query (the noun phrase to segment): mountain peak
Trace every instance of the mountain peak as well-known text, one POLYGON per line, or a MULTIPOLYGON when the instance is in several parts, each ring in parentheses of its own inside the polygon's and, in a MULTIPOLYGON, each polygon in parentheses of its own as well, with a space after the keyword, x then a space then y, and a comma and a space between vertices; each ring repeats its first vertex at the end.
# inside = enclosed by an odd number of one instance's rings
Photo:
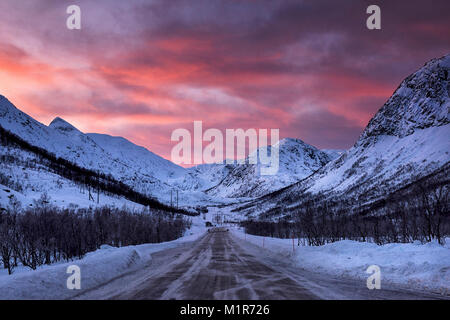
POLYGON ((6 115, 7 112, 13 110, 17 110, 17 108, 4 96, 0 94, 0 114, 2 114, 6 115))
POLYGON ((305 144, 305 142, 300 139, 295 138, 291 138, 287 137, 287 138, 282 139, 277 143, 281 146, 283 145, 296 144, 305 144))
POLYGON ((48 127, 54 129, 61 131, 69 132, 70 131, 75 131, 79 132, 79 130, 69 123, 63 119, 59 117, 56 117, 49 125, 48 127))
POLYGON ((449 108, 450 110, 450 54, 440 58, 431 60, 420 69, 406 78, 389 99, 371 120, 361 136, 358 143, 367 142, 369 138, 384 135, 403 137, 413 134, 416 130, 445 125, 450 123, 449 108))

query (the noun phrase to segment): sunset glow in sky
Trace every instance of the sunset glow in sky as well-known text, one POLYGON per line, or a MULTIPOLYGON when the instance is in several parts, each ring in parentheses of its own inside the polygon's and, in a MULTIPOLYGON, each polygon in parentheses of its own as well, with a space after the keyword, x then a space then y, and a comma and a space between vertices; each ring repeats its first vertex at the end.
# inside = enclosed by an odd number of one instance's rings
POLYGON ((169 159, 173 144, 170 140, 171 132, 177 128, 191 129, 194 120, 202 120, 205 128, 280 128, 280 137, 299 138, 319 148, 350 148, 369 120, 393 92, 404 78, 430 60, 450 52, 450 1, 329 1, 175 0, 92 1, 2 0, 0 5, 0 92, 19 108, 45 124, 60 116, 84 132, 96 132, 122 136, 169 159), (366 7, 374 2, 382 8, 382 30, 366 29, 366 7), (82 30, 67 30, 66 25, 66 7, 71 4, 80 5, 82 12, 82 30))

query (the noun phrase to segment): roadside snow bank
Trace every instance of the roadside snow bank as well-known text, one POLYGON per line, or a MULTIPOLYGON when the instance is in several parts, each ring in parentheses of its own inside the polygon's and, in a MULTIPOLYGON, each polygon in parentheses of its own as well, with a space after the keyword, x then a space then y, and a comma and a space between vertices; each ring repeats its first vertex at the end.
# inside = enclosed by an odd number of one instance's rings
POLYGON ((132 271, 142 265, 151 261, 151 254, 163 250, 175 247, 185 242, 194 241, 203 234, 198 229, 196 233, 189 232, 189 235, 170 242, 155 244, 146 244, 135 246, 130 246, 118 248, 105 245, 93 252, 86 254, 82 259, 73 261, 68 263, 61 263, 49 266, 44 266, 34 271, 29 271, 11 275, 5 275, 0 278, 0 299, 68 299, 113 279, 125 273, 132 271), (80 268, 81 276, 81 290, 71 290, 67 289, 67 280, 70 275, 66 273, 67 269, 71 265, 75 265, 80 268))
POLYGON ((412 289, 428 290, 446 295, 450 294, 450 238, 447 238, 446 245, 442 246, 435 242, 423 244, 419 242, 413 243, 396 243, 379 246, 372 243, 361 242, 346 240, 315 247, 303 246, 297 246, 297 241, 292 246, 292 239, 267 238, 245 234, 237 230, 233 232, 237 237, 259 246, 276 253, 291 257, 296 265, 305 269, 329 274, 336 276, 366 279, 370 275, 365 272, 370 265, 377 265, 381 268, 382 288, 383 282, 407 286, 412 289))

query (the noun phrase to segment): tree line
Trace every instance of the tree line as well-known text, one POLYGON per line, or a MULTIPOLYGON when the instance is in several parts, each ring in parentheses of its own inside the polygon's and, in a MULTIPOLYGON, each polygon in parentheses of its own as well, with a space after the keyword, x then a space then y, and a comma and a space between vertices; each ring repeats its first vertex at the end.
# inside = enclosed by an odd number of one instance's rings
POLYGON ((60 209, 48 205, 48 198, 44 195, 35 206, 19 213, 20 204, 12 200, 8 209, 0 213, 0 256, 4 267, 11 274, 19 264, 34 269, 41 265, 81 258, 88 252, 96 250, 105 244, 117 247, 150 243, 157 243, 174 240, 182 236, 185 230, 191 226, 191 220, 182 214, 169 214, 165 212, 152 209, 138 212, 130 212, 126 210, 108 207, 104 207, 92 209, 60 209))
MULTIPOLYGON (((370 241, 380 245, 382 244, 400 242, 404 243, 416 241, 425 242, 436 240, 443 245, 445 237, 450 237, 450 212, 449 183, 431 179, 427 181, 418 181, 407 188, 391 195, 370 206, 361 205, 351 209, 348 203, 336 201, 319 201, 313 197, 304 201, 301 206, 294 209, 282 218, 259 220, 248 220, 241 223, 247 233, 257 235, 282 238, 296 238, 301 239, 308 245, 323 245, 327 243, 343 240, 370 241)), ((266 213, 267 217, 274 213, 266 213)))

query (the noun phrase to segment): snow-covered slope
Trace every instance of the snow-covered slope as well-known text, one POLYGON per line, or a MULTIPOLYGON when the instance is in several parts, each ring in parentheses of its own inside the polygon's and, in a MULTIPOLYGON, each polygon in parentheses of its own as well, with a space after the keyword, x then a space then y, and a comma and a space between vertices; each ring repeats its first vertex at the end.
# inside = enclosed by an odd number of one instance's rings
POLYGON ((354 146, 341 158, 335 160, 325 167, 314 177, 309 190, 317 192, 328 190, 339 191, 345 191, 354 186, 363 187, 366 191, 375 188, 374 193, 385 192, 390 189, 437 169, 450 160, 450 117, 449 112, 450 105, 449 90, 450 54, 440 59, 432 60, 414 74, 406 78, 392 96, 370 121, 368 125, 354 146))
POLYGON ((291 203, 299 199, 298 195, 306 193, 351 197, 355 199, 364 195, 364 201, 371 201, 439 168, 448 162, 450 149, 449 86, 450 55, 433 60, 404 80, 392 96, 374 117, 353 147, 344 153, 337 150, 320 150, 297 139, 283 139, 278 143, 279 155, 279 169, 276 175, 261 175, 262 164, 224 164, 203 165, 187 169, 178 166, 123 138, 94 133, 85 134, 61 118, 56 118, 47 126, 35 120, 18 109, 4 97, 0 95, 0 125, 31 144, 42 148, 79 166, 104 173, 128 185, 138 192, 158 198, 162 202, 169 203, 173 191, 178 191, 180 205, 191 205, 226 202, 238 198, 255 198, 286 187, 275 199, 271 198, 261 207, 265 210, 271 207, 271 203, 291 203))
POLYGON ((418 289, 440 293, 444 296, 450 293, 450 238, 447 238, 446 245, 442 246, 436 241, 423 244, 418 241, 411 243, 391 243, 383 245, 378 245, 374 243, 347 240, 343 240, 319 246, 309 246, 299 245, 293 250, 291 239, 283 239, 257 236, 246 234, 239 230, 232 230, 233 234, 241 240, 249 242, 258 247, 261 252, 270 251, 285 256, 289 256, 294 263, 303 269, 327 274, 334 277, 359 279, 364 285, 368 276, 366 270, 371 265, 378 265, 382 271, 382 286, 393 283, 413 289, 418 289))
POLYGON ((148 174, 161 180, 166 181, 168 178, 175 177, 185 174, 185 169, 157 155, 143 147, 136 145, 122 137, 115 137, 104 134, 89 133, 86 135, 95 142, 111 155, 114 159, 119 160, 125 163, 129 166, 133 166, 135 170, 144 174, 148 174))
POLYGON ((346 150, 336 149, 321 149, 321 151, 326 153, 333 160, 339 157, 344 153, 346 152, 346 150))
POLYGON ((386 195, 403 186, 431 173, 448 164, 450 159, 450 80, 450 54, 438 59, 432 60, 419 70, 405 79, 391 97, 372 119, 353 147, 338 158, 330 162, 308 178, 275 195, 264 198, 257 205, 260 212, 279 206, 297 206, 301 203, 303 194, 319 195, 324 199, 331 197, 369 202, 386 195))
POLYGON ((18 147, 8 146, 1 145, 0 148, 0 157, 2 160, 0 164, 0 211, 12 206, 14 202, 18 202, 20 207, 30 207, 34 206, 35 201, 40 201, 41 196, 46 195, 50 204, 63 208, 92 207, 109 205, 119 207, 125 206, 130 209, 141 209, 142 206, 126 199, 112 194, 106 194, 102 191, 97 199, 97 192, 92 189, 92 198, 89 197, 88 187, 77 184, 73 181, 57 174, 50 169, 47 162, 43 161, 35 154, 18 147))
MULTIPOLYGON (((209 170, 201 172, 199 176, 213 175, 213 180, 218 183, 206 190, 207 194, 218 197, 248 197, 253 198, 285 187, 307 177, 333 159, 327 153, 323 152, 299 139, 286 138, 278 142, 276 146, 279 152, 279 168, 277 174, 273 175, 261 175, 261 168, 266 165, 262 165, 258 158, 258 164, 248 164, 248 157, 245 164, 224 165, 210 165, 209 170), (220 171, 220 166, 224 169, 220 171)), ((271 148, 269 145, 268 151, 270 154, 271 148)))
POLYGON ((157 198, 168 204, 172 192, 178 191, 180 203, 184 205, 194 205, 198 203, 209 203, 220 201, 229 202, 225 198, 254 197, 288 186, 308 176, 335 157, 336 155, 321 151, 297 139, 285 139, 279 142, 280 164, 278 173, 273 176, 260 175, 261 163, 255 165, 245 164, 207 164, 185 169, 121 137, 114 137, 103 134, 91 133, 85 134, 66 121, 58 117, 47 126, 35 120, 18 109, 1 95, 0 100, 0 126, 33 145, 42 148, 59 157, 70 161, 82 167, 111 175, 116 179, 125 183, 140 192, 157 198))
POLYGON ((18 109, 4 97, 0 95, 0 125, 5 129, 15 134, 32 145, 40 147, 54 154, 59 157, 69 160, 83 167, 106 172, 106 166, 111 161, 110 156, 91 139, 69 124, 60 118, 56 118, 48 127, 29 116, 18 109))
POLYGON ((450 92, 449 78, 450 66, 450 54, 438 59, 434 59, 429 62, 419 70, 405 79, 400 85, 391 97, 370 121, 357 143, 356 146, 366 145, 375 142, 377 137, 385 135, 394 136, 401 138, 413 134, 419 130, 432 127, 444 126, 450 123, 450 102, 449 98, 450 92))
POLYGON ((122 138, 116 138, 104 135, 85 134, 61 118, 56 118, 47 126, 35 120, 18 109, 4 97, 0 95, 0 126, 18 136, 32 145, 42 148, 59 157, 75 163, 81 167, 112 175, 116 179, 122 181, 138 191, 164 200, 171 186, 165 182, 168 177, 183 173, 184 169, 152 153, 144 148, 137 146, 122 138))
POLYGON ((176 179, 171 181, 175 185, 184 190, 199 191, 204 192, 220 183, 234 168, 236 164, 217 163, 215 164, 203 164, 192 167, 186 169, 186 174, 181 178, 176 179))
MULTIPOLYGON (((266 166, 260 163, 259 158, 257 164, 249 164, 249 157, 247 157, 244 164, 239 164, 235 161, 231 164, 226 161, 222 163, 212 164, 204 164, 193 167, 186 170, 186 174, 181 178, 170 180, 173 184, 184 190, 203 191, 212 198, 254 198, 290 185, 310 175, 315 171, 333 159, 339 156, 338 151, 322 151, 306 143, 299 139, 285 138, 277 143, 277 147, 279 151, 279 169, 276 175, 261 175, 261 168, 266 166)), ((269 145, 268 149, 269 155, 272 150, 269 145)), ((257 155, 259 150, 255 151, 257 155)))

